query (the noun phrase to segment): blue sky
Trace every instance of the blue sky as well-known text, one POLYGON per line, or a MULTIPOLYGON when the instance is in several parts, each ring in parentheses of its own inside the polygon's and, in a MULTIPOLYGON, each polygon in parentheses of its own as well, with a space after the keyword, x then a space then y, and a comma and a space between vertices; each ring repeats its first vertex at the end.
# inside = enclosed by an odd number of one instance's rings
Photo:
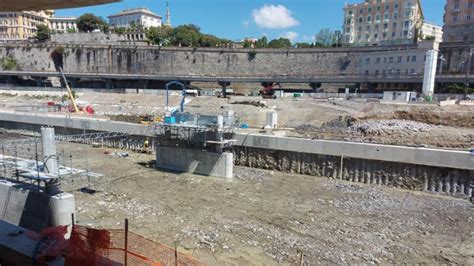
MULTIPOLYGON (((343 19, 342 8, 345 2, 354 3, 363 2, 363 0, 284 0, 277 1, 265 0, 169 0, 172 16, 172 22, 173 26, 191 23, 199 26, 203 32, 234 40, 240 40, 246 37, 260 37, 264 35, 271 39, 282 36, 289 37, 294 41, 308 41, 322 28, 340 29, 343 19), (273 14, 278 14, 277 18, 273 14)), ((84 13, 89 12, 105 18, 124 9, 146 6, 156 13, 164 17, 166 4, 166 0, 124 0, 123 2, 93 7, 61 10, 57 12, 57 16, 79 16, 84 13)), ((442 26, 445 0, 422 0, 426 20, 442 26)))

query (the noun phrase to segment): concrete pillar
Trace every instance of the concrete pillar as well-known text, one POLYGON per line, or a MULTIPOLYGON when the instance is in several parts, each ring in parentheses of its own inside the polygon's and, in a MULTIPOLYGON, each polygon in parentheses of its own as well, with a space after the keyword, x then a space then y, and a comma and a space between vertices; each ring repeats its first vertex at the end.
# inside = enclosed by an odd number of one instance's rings
MULTIPOLYGON (((45 128, 41 128, 41 132, 43 151, 43 162, 45 166, 48 173, 55 175, 58 173, 57 156, 55 138, 55 133, 54 128, 45 128)), ((46 193, 50 195, 55 195, 59 193, 59 179, 52 179, 46 183, 46 193)))
MULTIPOLYGON (((75 199, 74 195, 67 193, 61 193, 51 197, 50 205, 49 226, 54 227, 67 225, 71 225, 76 221, 72 221, 72 216, 75 212, 75 199)), ((68 232, 65 238, 69 238, 71 231, 71 227, 68 227, 68 232)))
POLYGON ((276 129, 278 124, 278 113, 276 112, 270 112, 266 114, 266 123, 265 128, 267 128, 276 129))
POLYGON ((438 51, 436 50, 429 50, 426 54, 425 68, 424 69, 423 88, 422 92, 424 97, 429 97, 433 96, 434 92, 436 73, 438 57, 438 51))
POLYGON ((235 112, 231 110, 228 110, 224 112, 224 124, 227 126, 234 126, 235 122, 235 112))

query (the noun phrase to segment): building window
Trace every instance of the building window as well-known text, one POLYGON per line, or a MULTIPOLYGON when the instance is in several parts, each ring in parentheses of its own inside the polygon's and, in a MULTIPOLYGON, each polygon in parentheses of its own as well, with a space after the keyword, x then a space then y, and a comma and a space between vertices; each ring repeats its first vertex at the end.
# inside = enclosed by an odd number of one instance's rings
POLYGON ((398 9, 399 6, 398 3, 395 3, 394 6, 395 9, 398 9))
POLYGON ((372 9, 371 7, 368 7, 368 11, 369 13, 373 10, 372 9))
POLYGON ((417 59, 415 55, 413 55, 412 58, 412 62, 416 62, 417 59))
POLYGON ((379 57, 377 58, 376 59, 376 64, 380 64, 381 60, 381 58, 379 57))
POLYGON ((363 14, 363 11, 365 10, 361 9, 359 11, 360 14, 363 14))
POLYGON ((386 20, 389 20, 389 15, 387 12, 384 16, 385 21, 386 20))
POLYGON ((394 58, 393 57, 389 57, 389 63, 393 63, 394 62, 394 58))
POLYGON ((398 14, 396 11, 393 15, 393 18, 396 19, 398 18, 398 14))
POLYGON ((372 20, 371 16, 367 16, 367 22, 371 22, 372 20))
POLYGON ((402 56, 398 56, 397 61, 399 63, 403 62, 402 61, 402 56))
POLYGON ((370 64, 370 58, 366 58, 366 64, 370 64))
POLYGON ((361 16, 359 19, 359 23, 362 23, 363 22, 363 18, 361 16))
POLYGON ((389 10, 389 5, 386 5, 385 8, 385 10, 389 10))
POLYGON ((376 8, 377 11, 380 11, 382 9, 380 8, 382 7, 378 6, 376 8))

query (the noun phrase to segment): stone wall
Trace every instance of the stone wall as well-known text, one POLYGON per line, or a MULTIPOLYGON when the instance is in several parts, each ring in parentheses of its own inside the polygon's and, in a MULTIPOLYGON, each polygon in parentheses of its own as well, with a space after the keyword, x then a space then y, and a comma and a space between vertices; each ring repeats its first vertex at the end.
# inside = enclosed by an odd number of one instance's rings
MULTIPOLYGON (((429 48, 423 43, 415 45, 377 47, 328 48, 303 49, 238 49, 216 48, 168 48, 152 46, 70 44, 66 43, 60 44, 28 44, 0 45, 0 59, 9 56, 16 59, 21 70, 28 71, 56 71, 59 64, 63 65, 66 72, 87 73, 134 74, 145 74, 169 76, 242 77, 283 77, 306 78, 322 76, 344 75, 364 73, 366 60, 374 55, 390 54, 396 59, 399 52, 406 61, 406 55, 418 54, 423 55, 429 48), (55 51, 60 51, 63 55, 62 62, 53 62, 55 51)), ((459 69, 460 64, 467 58, 467 50, 465 45, 457 45, 449 44, 441 47, 441 51, 447 60, 443 67, 447 70, 453 71, 459 69)), ((416 61, 423 62, 422 58, 416 61)))
POLYGON ((274 76, 301 77, 311 77, 321 75, 327 75, 359 73, 362 55, 373 52, 393 51, 397 49, 417 49, 416 45, 396 47, 367 47, 316 49, 263 49, 259 50, 247 49, 201 48, 197 49, 187 48, 165 48, 153 46, 146 47, 130 46, 53 44, 28 44, 11 46, 0 44, 0 58, 11 56, 17 60, 21 69, 27 71, 56 71, 51 55, 61 47, 59 51, 63 52, 63 61, 65 72, 94 73, 171 75, 248 77, 261 76, 270 77, 274 76))

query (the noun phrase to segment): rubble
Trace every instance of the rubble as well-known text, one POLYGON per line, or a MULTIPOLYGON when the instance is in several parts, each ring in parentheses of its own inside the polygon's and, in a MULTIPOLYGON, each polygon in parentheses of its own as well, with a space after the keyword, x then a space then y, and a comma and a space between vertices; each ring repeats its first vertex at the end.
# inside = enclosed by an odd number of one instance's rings
POLYGON ((426 132, 431 130, 437 127, 429 124, 419 122, 404 120, 398 120, 393 119, 389 120, 372 120, 361 122, 349 127, 348 131, 351 133, 358 133, 374 135, 385 135, 395 131, 400 132, 412 133, 421 132, 426 132))

